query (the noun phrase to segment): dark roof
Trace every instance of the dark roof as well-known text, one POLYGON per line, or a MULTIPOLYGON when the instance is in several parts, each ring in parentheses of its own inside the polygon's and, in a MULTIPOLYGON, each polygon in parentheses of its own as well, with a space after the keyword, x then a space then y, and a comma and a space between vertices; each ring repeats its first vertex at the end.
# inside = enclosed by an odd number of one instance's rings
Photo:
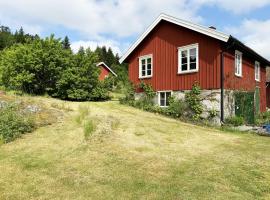
POLYGON ((236 38, 232 36, 231 35, 227 43, 227 46, 231 48, 236 48, 242 51, 249 56, 254 58, 262 64, 262 66, 270 66, 270 61, 260 55, 259 54, 236 38))

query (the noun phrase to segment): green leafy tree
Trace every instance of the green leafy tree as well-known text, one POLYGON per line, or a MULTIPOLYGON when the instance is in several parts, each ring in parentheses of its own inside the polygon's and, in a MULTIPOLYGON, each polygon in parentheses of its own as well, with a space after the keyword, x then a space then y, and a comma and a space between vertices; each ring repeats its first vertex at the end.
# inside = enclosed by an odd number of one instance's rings
POLYGON ((6 26, 0 26, 0 51, 7 47, 8 47, 14 44, 14 37, 11 32, 10 28, 6 26))

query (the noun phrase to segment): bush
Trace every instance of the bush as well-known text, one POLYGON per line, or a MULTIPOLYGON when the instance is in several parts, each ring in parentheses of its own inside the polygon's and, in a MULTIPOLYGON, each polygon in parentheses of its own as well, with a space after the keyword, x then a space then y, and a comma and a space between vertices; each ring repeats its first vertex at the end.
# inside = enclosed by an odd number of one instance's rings
POLYGON ((34 129, 34 122, 29 114, 26 113, 22 111, 15 105, 8 105, 3 108, 0 109, 0 140, 1 140, 5 143, 12 141, 20 136, 25 133, 30 132, 34 129))
POLYGON ((90 96, 90 100, 98 101, 102 101, 109 100, 110 98, 109 91, 104 83, 105 82, 99 82, 96 86, 92 91, 91 95, 90 96))
POLYGON ((169 104, 168 109, 167 107, 165 111, 166 113, 166 114, 175 118, 179 118, 179 117, 183 116, 184 112, 187 110, 187 106, 186 102, 180 99, 176 99, 173 95, 169 100, 169 104))
POLYGON ((134 105, 135 99, 135 85, 134 87, 133 83, 129 82, 128 81, 123 89, 124 97, 119 99, 120 103, 122 104, 126 104, 132 106, 134 105))
POLYGON ((270 111, 266 111, 268 112, 259 113, 261 114, 257 115, 255 121, 256 125, 260 125, 269 124, 270 122, 270 111))
POLYGON ((186 102, 188 103, 189 107, 193 113, 192 117, 194 121, 200 119, 200 115, 201 115, 203 111, 203 107, 201 103, 201 99, 200 97, 201 91, 200 86, 196 83, 192 86, 192 90, 190 92, 186 93, 185 98, 186 102))
POLYGON ((234 127, 239 126, 240 126, 244 124, 244 122, 245 122, 243 117, 235 116, 231 117, 230 117, 225 120, 225 123, 229 125, 236 126, 234 127))

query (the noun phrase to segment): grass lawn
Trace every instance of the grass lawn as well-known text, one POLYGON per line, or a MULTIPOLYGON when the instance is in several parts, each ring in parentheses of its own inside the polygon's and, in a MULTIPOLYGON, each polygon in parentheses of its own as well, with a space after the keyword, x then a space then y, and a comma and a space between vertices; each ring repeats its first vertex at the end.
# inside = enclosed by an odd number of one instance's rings
POLYGON ((120 105, 117 101, 96 103, 69 103, 48 98, 34 97, 34 101, 41 101, 49 107, 53 107, 63 111, 63 117, 52 125, 41 127, 34 132, 27 134, 13 142, 0 146, 0 199, 156 199, 270 199, 270 138, 249 134, 229 133, 179 122, 172 119, 120 105))

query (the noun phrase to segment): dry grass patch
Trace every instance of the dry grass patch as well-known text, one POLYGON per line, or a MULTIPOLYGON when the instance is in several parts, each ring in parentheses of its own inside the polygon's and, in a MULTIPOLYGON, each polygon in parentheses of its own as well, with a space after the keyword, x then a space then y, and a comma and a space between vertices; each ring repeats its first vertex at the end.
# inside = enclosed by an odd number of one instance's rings
MULTIPOLYGON (((270 144, 270 139, 249 134, 228 133, 184 123, 158 115, 148 113, 113 102, 92 103, 64 102, 73 111, 64 111, 64 119, 49 126, 43 127, 21 139, 14 142, 0 147, 0 170, 5 173, 0 173, 0 199, 154 199, 268 199, 270 191, 270 155, 266 153, 270 144), (88 140, 85 140, 84 124, 91 121, 95 126, 90 135, 88 140), (75 120, 80 115, 80 120, 75 120)), ((37 98, 47 105, 55 102, 61 105, 61 101, 51 99, 37 98)))

